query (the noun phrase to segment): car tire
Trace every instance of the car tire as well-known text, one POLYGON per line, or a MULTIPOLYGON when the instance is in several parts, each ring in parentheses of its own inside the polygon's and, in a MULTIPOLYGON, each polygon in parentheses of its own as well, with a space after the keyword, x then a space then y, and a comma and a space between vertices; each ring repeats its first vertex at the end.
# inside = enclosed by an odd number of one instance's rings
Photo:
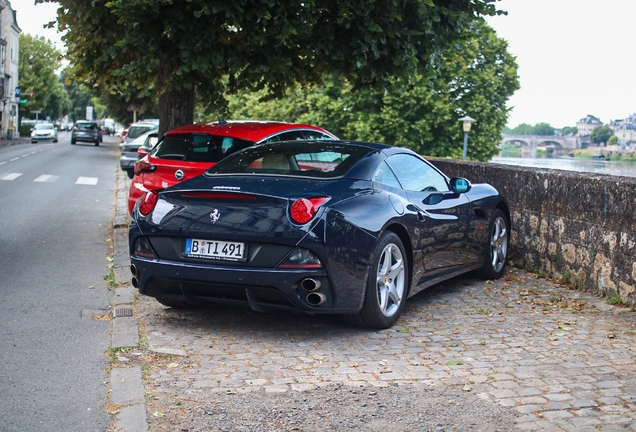
POLYGON ((176 309, 191 309, 199 307, 199 306, 186 302, 188 301, 182 300, 177 299, 158 296, 154 298, 160 303, 166 306, 176 309))
POLYGON ((76 144, 76 140, 71 140, 71 145, 75 145, 76 144))
POLYGON ((485 246, 485 261, 483 267, 478 270, 478 275, 486 279, 491 280, 497 279, 503 276, 506 264, 509 241, 509 228, 508 219, 502 210, 496 209, 493 213, 489 224, 488 233, 485 246))
POLYGON ((53 143, 57 143, 58 141, 58 139, 54 139, 53 142, 53 143))
POLYGON ((100 144, 99 140, 98 140, 96 141, 95 141, 94 145, 97 146, 101 145, 100 144))
POLYGON ((347 315, 346 319, 354 325, 377 329, 384 329, 392 327, 397 321, 404 307, 408 293, 409 283, 409 270, 408 259, 402 241, 395 233, 388 231, 382 235, 374 250, 362 308, 359 313, 352 315, 347 315))
POLYGON ((126 169, 126 172, 129 178, 132 179, 134 178, 134 169, 126 169))
POLYGON ((31 144, 36 144, 37 142, 38 141, 31 140, 31 144))

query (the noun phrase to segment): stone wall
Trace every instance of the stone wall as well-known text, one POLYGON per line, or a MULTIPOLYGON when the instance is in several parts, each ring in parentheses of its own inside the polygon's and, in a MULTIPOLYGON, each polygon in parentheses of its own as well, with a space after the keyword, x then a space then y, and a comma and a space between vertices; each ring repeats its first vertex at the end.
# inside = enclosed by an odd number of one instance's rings
POLYGON ((465 177, 474 183, 487 182, 497 188, 507 199, 511 208, 512 221, 510 259, 525 268, 543 271, 577 288, 609 297, 619 295, 624 303, 634 305, 636 298, 636 178, 514 166, 498 164, 431 158, 431 162, 451 177, 465 177))

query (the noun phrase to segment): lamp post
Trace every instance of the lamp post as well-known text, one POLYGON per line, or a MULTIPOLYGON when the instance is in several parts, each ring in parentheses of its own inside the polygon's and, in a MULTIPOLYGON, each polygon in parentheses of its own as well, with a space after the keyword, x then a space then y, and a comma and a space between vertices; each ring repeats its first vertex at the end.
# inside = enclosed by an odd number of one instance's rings
POLYGON ((469 116, 465 116, 461 118, 458 121, 463 122, 464 140, 463 156, 463 160, 467 160, 468 140, 468 135, 471 128, 472 123, 477 121, 469 116))

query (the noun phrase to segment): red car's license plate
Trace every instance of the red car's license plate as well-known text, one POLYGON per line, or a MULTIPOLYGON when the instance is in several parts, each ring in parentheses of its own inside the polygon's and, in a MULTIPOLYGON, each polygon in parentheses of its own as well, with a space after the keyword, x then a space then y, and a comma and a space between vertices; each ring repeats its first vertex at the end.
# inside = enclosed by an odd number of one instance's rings
POLYGON ((235 261, 246 261, 245 243, 239 242, 232 242, 186 238, 185 253, 188 257, 190 257, 235 261))

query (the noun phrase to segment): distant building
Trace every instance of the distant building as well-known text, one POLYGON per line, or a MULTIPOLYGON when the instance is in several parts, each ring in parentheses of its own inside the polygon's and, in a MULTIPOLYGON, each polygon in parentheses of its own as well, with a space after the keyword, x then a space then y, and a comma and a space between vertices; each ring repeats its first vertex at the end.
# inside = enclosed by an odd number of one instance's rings
POLYGON ((609 127, 614 131, 614 135, 617 136, 619 145, 626 146, 636 143, 636 114, 633 114, 628 117, 624 119, 614 120, 610 121, 609 127))
POLYGON ((16 91, 19 81, 18 68, 19 62, 19 37, 21 30, 17 24, 16 13, 12 8, 9 0, 0 0, 0 105, 0 137, 5 138, 10 130, 13 135, 17 136, 19 110, 19 98, 16 97, 16 91))
POLYGON ((592 132, 595 127, 599 126, 603 126, 603 123, 599 119, 592 115, 588 115, 580 120, 576 124, 579 136, 589 136, 592 132))

